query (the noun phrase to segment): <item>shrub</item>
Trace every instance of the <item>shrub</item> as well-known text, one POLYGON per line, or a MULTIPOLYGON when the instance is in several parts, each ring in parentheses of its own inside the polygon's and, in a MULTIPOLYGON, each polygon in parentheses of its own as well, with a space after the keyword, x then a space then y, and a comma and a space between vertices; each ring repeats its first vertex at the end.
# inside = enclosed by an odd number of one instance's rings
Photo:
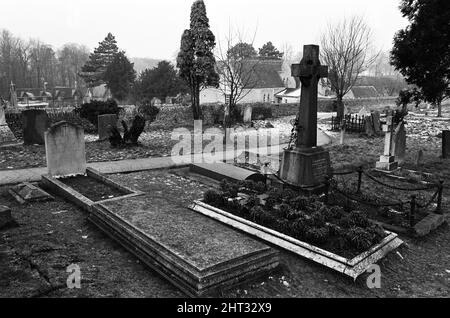
POLYGON ((226 196, 232 198, 236 197, 238 194, 240 186, 236 183, 230 182, 225 179, 224 179, 220 182, 220 186, 222 191, 225 197, 226 196))
POLYGON ((364 229, 360 227, 352 227, 346 234, 346 240, 350 246, 351 246, 359 250, 366 250, 370 247, 372 246, 372 241, 373 243, 374 238, 373 234, 370 233, 364 229))
POLYGON ((222 194, 217 191, 213 190, 209 190, 205 192, 204 195, 203 201, 208 204, 210 204, 214 206, 223 206, 225 201, 222 195, 222 194))
POLYGON ((81 117, 87 119, 91 123, 98 129, 98 116, 106 114, 114 114, 118 115, 120 110, 118 106, 116 100, 110 99, 106 101, 93 101, 89 103, 81 104, 80 108, 76 109, 76 113, 81 117))
POLYGON ((252 107, 252 120, 263 120, 268 119, 273 117, 272 112, 272 108, 269 106, 265 106, 262 104, 258 104, 252 107))
POLYGON ((328 239, 329 235, 329 229, 326 227, 314 227, 307 230, 306 231, 305 236, 311 243, 316 244, 321 244, 325 243, 328 239))
POLYGON ((160 111, 159 108, 153 105, 152 106, 150 102, 145 102, 138 107, 139 111, 144 117, 146 121, 146 122, 151 123, 156 120, 156 118, 160 111))

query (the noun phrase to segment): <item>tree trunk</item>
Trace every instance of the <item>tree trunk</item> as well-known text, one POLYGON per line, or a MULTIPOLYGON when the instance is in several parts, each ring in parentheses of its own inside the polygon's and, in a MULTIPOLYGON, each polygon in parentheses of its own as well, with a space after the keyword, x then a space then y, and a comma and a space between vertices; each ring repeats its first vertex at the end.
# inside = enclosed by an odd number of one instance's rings
POLYGON ((344 118, 344 108, 343 97, 338 95, 337 98, 336 103, 337 101, 337 118, 340 118, 341 122, 344 118))
POLYGON ((230 115, 230 111, 231 107, 229 104, 225 104, 224 109, 224 119, 223 124, 224 128, 228 128, 231 127, 230 115))
POLYGON ((438 112, 437 117, 442 117, 442 103, 440 102, 437 103, 438 112))
POLYGON ((195 87, 193 91, 192 101, 193 113, 194 120, 202 120, 202 111, 200 105, 200 89, 197 87, 195 87))

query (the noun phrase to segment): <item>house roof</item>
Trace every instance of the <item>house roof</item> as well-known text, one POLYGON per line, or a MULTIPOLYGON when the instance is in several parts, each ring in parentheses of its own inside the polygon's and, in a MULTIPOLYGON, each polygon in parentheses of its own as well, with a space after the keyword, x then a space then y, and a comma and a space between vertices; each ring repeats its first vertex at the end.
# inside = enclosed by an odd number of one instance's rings
POLYGON ((243 74, 248 74, 247 78, 244 81, 244 88, 281 88, 285 86, 281 77, 280 74, 282 71, 282 60, 268 60, 252 59, 242 60, 243 66, 243 74))
POLYGON ((287 88, 283 90, 276 94, 275 95, 276 97, 283 98, 281 97, 290 98, 299 98, 301 93, 301 88, 287 88))
POLYGON ((356 86, 352 88, 352 92, 354 96, 354 98, 372 98, 379 97, 379 95, 377 91, 374 86, 356 86))

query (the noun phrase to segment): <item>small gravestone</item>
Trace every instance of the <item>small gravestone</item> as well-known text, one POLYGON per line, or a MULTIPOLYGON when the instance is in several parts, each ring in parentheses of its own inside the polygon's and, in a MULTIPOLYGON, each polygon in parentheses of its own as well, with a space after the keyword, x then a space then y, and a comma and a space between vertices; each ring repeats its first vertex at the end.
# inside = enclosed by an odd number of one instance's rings
POLYGON ((17 141, 17 140, 7 124, 4 110, 3 106, 0 105, 0 146, 13 144, 18 142, 17 141))
POLYGON ((251 105, 247 105, 244 107, 243 122, 246 123, 250 123, 252 120, 252 107, 251 105))
POLYGON ((371 137, 375 135, 375 132, 373 126, 372 117, 370 116, 366 116, 365 119, 365 131, 367 136, 371 137))
POLYGON ((36 202, 47 201, 55 199, 46 192, 38 187, 28 182, 25 182, 13 187, 8 192, 21 204, 36 202))
POLYGON ((376 111, 371 114, 372 118, 372 121, 375 134, 379 135, 380 133, 381 135, 381 130, 380 125, 381 127, 380 120, 380 113, 377 111, 376 111))
POLYGON ((41 145, 45 144, 45 137, 44 137, 46 130, 50 127, 51 123, 46 111, 33 109, 34 110, 26 110, 22 112, 23 128, 23 132, 24 144, 27 145, 37 144, 41 145))
POLYGON ((363 117, 370 116, 371 114, 371 113, 367 108, 365 105, 358 113, 358 116, 363 117))
POLYGON ((47 165, 49 175, 53 177, 63 176, 84 175, 86 171, 86 164, 85 145, 83 128, 73 124, 63 121, 52 125, 45 134, 45 142, 47 165))
POLYGON ((406 133, 405 126, 404 122, 401 122, 397 127, 394 133, 393 144, 393 153, 396 159, 400 165, 405 161, 406 141, 406 133))
POLYGON ((104 140, 108 140, 111 135, 111 129, 117 127, 117 115, 113 114, 106 114, 104 115, 99 115, 98 118, 98 128, 99 140, 103 141, 104 140))
POLYGON ((442 132, 442 155, 444 159, 449 159, 450 157, 450 130, 446 130, 442 132))
POLYGON ((11 211, 9 207, 0 205, 0 229, 1 229, 10 225, 14 223, 14 219, 12 218, 11 211))

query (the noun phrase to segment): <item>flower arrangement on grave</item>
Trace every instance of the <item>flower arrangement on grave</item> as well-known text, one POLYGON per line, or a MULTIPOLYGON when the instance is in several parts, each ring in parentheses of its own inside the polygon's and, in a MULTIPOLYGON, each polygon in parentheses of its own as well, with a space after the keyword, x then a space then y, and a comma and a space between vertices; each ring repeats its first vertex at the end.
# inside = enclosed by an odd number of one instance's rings
POLYGON ((267 187, 263 184, 256 183, 249 181, 233 183, 222 180, 220 190, 210 190, 204 193, 203 202, 258 224, 305 242, 346 257, 354 256, 381 242, 386 235, 381 227, 370 222, 364 212, 356 210, 346 211, 342 206, 328 206, 317 196, 308 197, 302 196, 291 190, 267 187))

